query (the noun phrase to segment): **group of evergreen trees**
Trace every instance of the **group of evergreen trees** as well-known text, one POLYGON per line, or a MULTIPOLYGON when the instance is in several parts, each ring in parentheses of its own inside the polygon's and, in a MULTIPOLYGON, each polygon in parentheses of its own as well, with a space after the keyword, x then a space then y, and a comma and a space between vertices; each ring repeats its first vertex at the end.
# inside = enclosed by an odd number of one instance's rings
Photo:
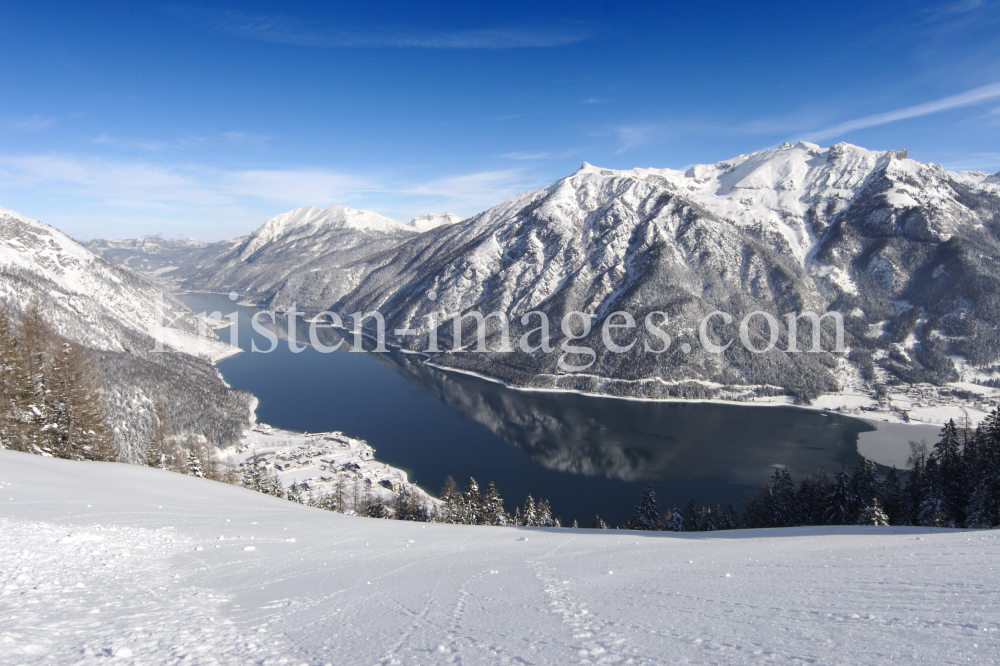
MULTIPOLYGON (((697 506, 693 499, 684 511, 675 506, 661 515, 652 485, 648 486, 626 528, 640 530, 703 531, 743 528, 785 527, 812 525, 907 525, 945 527, 987 528, 998 525, 1000 502, 1000 412, 1000 408, 989 415, 977 429, 959 428, 952 420, 944 427, 940 439, 929 453, 924 445, 913 445, 912 468, 904 482, 894 467, 881 479, 874 462, 862 458, 862 464, 850 474, 843 470, 835 474, 832 480, 820 469, 796 485, 787 469, 776 470, 768 485, 750 495, 741 518, 732 504, 725 510, 697 506)), ((605 527, 598 516, 591 527, 605 527)))
POLYGON ((46 323, 37 304, 32 303, 26 307, 17 326, 0 310, 0 446, 15 450, 76 460, 114 460, 116 456, 102 395, 104 391, 103 380, 88 350, 61 337, 46 323))

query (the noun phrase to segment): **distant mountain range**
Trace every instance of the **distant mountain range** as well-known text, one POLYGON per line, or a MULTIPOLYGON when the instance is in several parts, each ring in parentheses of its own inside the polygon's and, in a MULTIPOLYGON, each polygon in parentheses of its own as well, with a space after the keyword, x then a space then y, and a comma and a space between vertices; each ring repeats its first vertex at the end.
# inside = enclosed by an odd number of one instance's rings
MULTIPOLYGON (((844 386, 896 382, 948 382, 957 378, 952 356, 987 370, 1000 360, 1000 175, 953 171, 908 159, 905 151, 873 151, 843 143, 827 148, 801 143, 682 170, 660 169, 606 170, 589 165, 545 188, 517 196, 465 221, 403 225, 373 213, 338 207, 297 209, 271 220, 247 237, 209 245, 178 240, 90 241, 91 250, 153 274, 172 278, 176 289, 234 291, 262 305, 282 311, 293 303, 308 311, 334 310, 342 315, 376 309, 386 317, 387 330, 410 329, 426 338, 429 313, 502 312, 509 316, 513 338, 526 331, 519 318, 530 310, 542 310, 555 322, 574 309, 591 313, 600 320, 615 311, 629 311, 639 323, 650 312, 665 312, 673 345, 665 354, 646 353, 641 342, 624 354, 611 353, 602 345, 599 325, 580 343, 598 354, 586 372, 566 373, 556 365, 559 354, 441 353, 433 356, 434 365, 472 371, 524 387, 561 388, 636 397, 704 397, 784 391, 806 398, 844 386), (773 313, 782 325, 775 348, 758 356, 735 344, 719 356, 698 345, 698 323, 716 309, 732 314, 735 327, 713 318, 710 333, 720 339, 734 338, 740 320, 753 310, 773 313), (805 311, 844 313, 848 354, 788 353, 788 334, 782 315, 805 311)), ((405 348, 423 349, 427 342, 409 336, 394 341, 405 348)), ((809 326, 799 325, 799 348, 811 347, 809 326)), ((758 316, 748 330, 752 338, 767 340, 758 316)), ((450 321, 439 328, 443 348, 449 348, 450 321)), ((556 323, 551 334, 554 348, 567 339, 556 323)), ((824 328, 824 349, 832 349, 831 329, 824 328)), ((498 330, 490 330, 489 344, 496 350, 498 330)))

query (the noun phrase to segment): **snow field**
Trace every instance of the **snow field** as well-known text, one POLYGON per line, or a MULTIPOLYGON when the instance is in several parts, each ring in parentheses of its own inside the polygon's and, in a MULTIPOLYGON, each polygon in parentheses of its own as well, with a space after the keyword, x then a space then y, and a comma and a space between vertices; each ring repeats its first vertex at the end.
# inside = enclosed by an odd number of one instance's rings
POLYGON ((230 486, 152 469, 107 463, 79 463, 0 450, 0 663, 97 663, 124 649, 112 663, 329 664, 540 664, 790 663, 861 664, 893 662, 926 664, 991 663, 1000 658, 997 570, 1000 531, 937 530, 922 528, 802 528, 675 535, 621 531, 473 527, 365 519, 324 512, 230 486))

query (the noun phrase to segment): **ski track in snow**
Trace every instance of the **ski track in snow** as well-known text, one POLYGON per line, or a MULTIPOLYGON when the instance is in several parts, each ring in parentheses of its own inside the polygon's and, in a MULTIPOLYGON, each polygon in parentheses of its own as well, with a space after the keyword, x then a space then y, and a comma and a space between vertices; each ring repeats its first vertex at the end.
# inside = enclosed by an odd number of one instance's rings
POLYGON ((677 535, 620 531, 475 527, 395 522, 341 516, 221 484, 153 469, 118 464, 71 462, 0 450, 0 664, 208 664, 369 665, 762 664, 996 663, 1000 658, 998 594, 1000 530, 969 531, 908 528, 826 527, 677 535))

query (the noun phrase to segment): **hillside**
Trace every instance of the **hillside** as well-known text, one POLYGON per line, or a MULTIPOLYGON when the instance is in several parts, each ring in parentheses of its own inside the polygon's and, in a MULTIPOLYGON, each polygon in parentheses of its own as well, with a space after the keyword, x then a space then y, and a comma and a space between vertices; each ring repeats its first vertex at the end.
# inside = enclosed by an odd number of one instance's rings
POLYGON ((122 663, 463 664, 674 663, 886 663, 934 664, 989 663, 1000 658, 1000 627, 992 610, 1000 535, 996 530, 964 531, 917 528, 806 528, 683 535, 620 531, 473 527, 365 519, 324 512, 230 486, 143 467, 64 461, 0 450, 0 614, 0 662, 25 664, 102 663, 114 654, 122 663))
POLYGON ((197 316, 176 298, 131 269, 99 257, 54 228, 5 209, 0 209, 0 307, 16 321, 30 300, 37 303, 50 325, 61 335, 92 350, 106 381, 112 428, 121 459, 140 460, 143 447, 157 425, 152 406, 161 398, 178 435, 189 435, 222 445, 236 441, 248 426, 252 395, 228 389, 211 363, 238 350, 221 341, 210 329, 200 337, 197 316), (174 322, 162 332, 166 353, 153 353, 155 343, 151 330, 158 313, 158 299, 162 299, 162 322, 174 322))
MULTIPOLYGON (((415 351, 427 348, 428 315, 435 313, 443 348, 451 347, 452 324, 441 319, 460 313, 504 313, 513 341, 538 324, 519 321, 527 311, 543 311, 552 323, 551 344, 558 353, 433 353, 435 365, 475 372, 518 387, 553 388, 643 398, 757 398, 780 393, 806 400, 840 390, 885 397, 885 385, 945 384, 960 379, 998 379, 1000 313, 1000 183, 997 176, 976 172, 952 172, 907 158, 906 151, 873 151, 844 143, 827 148, 803 142, 684 170, 658 169, 608 170, 589 165, 545 188, 519 195, 467 220, 420 232, 372 213, 338 207, 297 209, 273 219, 205 264, 206 248, 187 250, 181 288, 224 292, 232 290, 280 312, 295 303, 309 313, 332 309, 346 319, 352 312, 378 310, 385 316, 389 333, 400 328, 414 333, 392 342, 415 351), (741 320, 755 310, 775 315, 778 325, 775 347, 758 355, 735 343, 720 355, 704 348, 698 328, 707 315, 720 309, 734 317, 731 326, 716 316, 706 330, 711 341, 736 340, 741 320), (822 326, 821 353, 791 353, 786 313, 841 312, 845 329, 845 354, 831 354, 836 342, 831 319, 822 326), (625 353, 611 353, 602 340, 602 320, 617 310, 631 313, 641 334, 647 315, 672 339, 666 353, 648 353, 663 343, 647 334, 625 353), (558 325, 571 310, 591 314, 596 325, 578 345, 595 350, 594 357, 572 353, 562 360, 585 370, 570 373, 559 366, 559 348, 568 338, 558 325)), ((758 349, 769 343, 764 318, 749 321, 748 337, 758 349)), ((795 341, 799 349, 813 348, 811 324, 801 319, 795 341)), ((488 347, 500 348, 496 320, 490 320, 488 347)))
MULTIPOLYGON (((317 303, 345 314, 377 308, 385 315, 388 329, 413 329, 426 336, 428 313, 503 312, 510 318, 512 339, 529 329, 518 320, 526 311, 541 310, 555 323, 574 309, 592 314, 597 322, 589 336, 577 343, 596 350, 596 360, 585 371, 571 375, 556 367, 560 354, 439 354, 434 363, 479 372, 518 386, 560 388, 643 397, 710 397, 722 393, 752 395, 776 386, 806 399, 850 385, 955 381, 958 377, 950 356, 962 357, 982 370, 1000 359, 997 300, 1000 296, 1000 187, 986 173, 953 173, 908 159, 903 152, 877 152, 842 143, 828 148, 802 143, 679 171, 667 169, 606 170, 585 164, 578 172, 546 188, 515 197, 459 225, 433 230, 356 266, 358 287, 340 301, 317 303), (788 354, 788 332, 782 315, 807 311, 839 310, 845 318, 847 358, 829 354, 788 354), (646 353, 642 340, 627 353, 609 353, 601 338, 600 322, 613 311, 631 312, 641 329, 646 314, 664 311, 673 346, 667 354, 646 353), (715 309, 730 313, 736 322, 726 328, 717 317, 707 331, 719 342, 736 338, 740 319, 754 310, 772 313, 780 325, 776 348, 758 356, 736 343, 722 355, 708 353, 700 343, 698 324, 715 309)), ((750 338, 759 349, 767 345, 763 317, 751 321, 750 338)), ((802 321, 796 338, 800 349, 812 348, 810 324, 802 321)), ((833 349, 832 325, 824 328, 822 349, 833 349)), ((552 346, 557 348, 567 337, 553 324, 552 346)), ((417 336, 399 343, 419 350, 425 343, 417 336)), ((450 338, 450 322, 439 330, 443 339, 450 338)))

